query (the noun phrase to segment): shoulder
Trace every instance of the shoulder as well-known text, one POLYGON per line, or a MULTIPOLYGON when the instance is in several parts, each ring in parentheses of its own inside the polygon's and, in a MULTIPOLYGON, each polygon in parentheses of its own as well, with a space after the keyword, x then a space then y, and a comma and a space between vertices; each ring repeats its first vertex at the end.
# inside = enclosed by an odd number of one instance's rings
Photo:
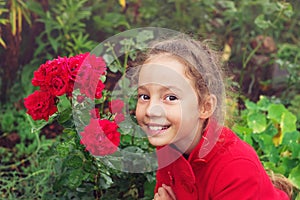
POLYGON ((254 148, 244 141, 239 138, 231 129, 227 128, 223 128, 223 130, 218 142, 216 145, 216 155, 214 156, 221 156, 226 158, 226 157, 230 160, 239 160, 239 157, 242 161, 244 159, 246 160, 256 162, 254 163, 260 162, 256 152, 255 152, 254 148))
POLYGON ((227 163, 225 163, 222 169, 220 169, 216 175, 213 187, 212 193, 221 196, 225 196, 229 194, 231 195, 237 195, 237 200, 239 195, 244 195, 249 196, 256 195, 260 193, 259 189, 261 184, 261 174, 259 168, 256 163, 248 159, 238 158, 234 159, 227 163))
POLYGON ((216 146, 216 152, 210 163, 212 175, 211 195, 212 199, 241 199, 242 196, 245 199, 277 199, 277 193, 269 178, 254 149, 248 144, 240 139, 229 129, 224 129, 225 134, 222 134, 221 140, 216 146))
POLYGON ((241 171, 244 175, 248 174, 250 175, 255 172, 259 172, 264 171, 263 167, 256 152, 255 151, 252 146, 241 140, 234 132, 227 128, 224 128, 218 142, 215 147, 213 155, 210 159, 211 165, 215 168, 220 168, 217 171, 219 172, 228 170, 232 171, 231 174, 236 171, 237 172, 241 171), (253 169, 249 171, 249 169, 253 169))

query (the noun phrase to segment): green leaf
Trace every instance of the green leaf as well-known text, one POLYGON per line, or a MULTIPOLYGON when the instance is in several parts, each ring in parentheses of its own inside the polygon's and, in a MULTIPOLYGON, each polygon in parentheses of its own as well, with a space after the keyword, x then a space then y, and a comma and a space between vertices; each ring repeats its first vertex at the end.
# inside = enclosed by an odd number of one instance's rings
POLYGON ((253 144, 253 142, 251 134, 248 134, 244 135, 240 138, 243 140, 248 143, 248 144, 252 146, 253 144))
POLYGON ((68 175, 65 177, 66 181, 66 185, 70 188, 73 189, 75 189, 81 185, 82 181, 86 179, 88 176, 88 174, 84 173, 83 173, 82 169, 76 169, 71 171, 70 171, 68 175))
POLYGON ((68 136, 69 138, 74 137, 75 137, 77 133, 75 129, 73 128, 64 128, 63 133, 63 134, 68 136))
POLYGON ((137 44, 138 43, 144 42, 148 40, 153 39, 154 36, 153 31, 148 30, 144 30, 140 32, 139 32, 136 37, 137 44))
POLYGON ((284 145, 290 150, 292 154, 292 158, 299 159, 300 159, 300 151, 299 144, 298 140, 300 139, 300 132, 296 131, 292 131, 294 132, 289 132, 283 135, 282 145, 284 145))
POLYGON ((114 73, 115 73, 119 71, 120 68, 121 70, 121 66, 116 62, 114 62, 108 66, 109 70, 114 73))
POLYGON ((263 165, 266 170, 271 170, 275 172, 276 167, 275 164, 276 163, 271 162, 267 161, 269 162, 262 162, 263 165))
POLYGON ((266 97, 264 96, 260 96, 260 100, 257 102, 257 106, 260 110, 264 111, 267 111, 270 104, 270 100, 266 97))
POLYGON ((100 184, 101 188, 106 189, 108 189, 113 183, 113 179, 112 181, 111 177, 104 173, 102 173, 101 176, 100 180, 100 184))
POLYGON ((109 54, 105 54, 104 53, 103 58, 105 61, 107 65, 109 65, 115 60, 113 56, 109 54))
POLYGON ((262 133, 265 134, 272 136, 276 136, 274 135, 278 134, 278 130, 274 125, 273 123, 270 123, 267 127, 265 131, 262 133))
POLYGON ((282 129, 282 133, 284 134, 288 132, 291 132, 296 130, 296 122, 297 120, 296 116, 287 110, 286 110, 281 117, 280 125, 282 129))
POLYGON ((81 157, 77 155, 70 155, 69 157, 64 160, 64 162, 63 166, 66 167, 75 169, 77 168, 81 168, 83 165, 83 161, 81 157))
POLYGON ((299 190, 300 188, 300 165, 297 166, 291 170, 291 171, 288 178, 299 190))
POLYGON ((281 173, 284 174, 289 174, 293 168, 294 168, 300 164, 299 161, 299 160, 292 159, 289 157, 281 157, 282 162, 280 164, 278 167, 279 169, 279 167, 284 169, 285 170, 281 173))
POLYGON ((70 142, 68 141, 60 143, 59 143, 57 147, 56 146, 56 150, 60 157, 65 157, 69 154, 70 150, 70 142))
POLYGON ((36 2, 32 0, 31 0, 29 1, 28 1, 27 5, 28 9, 32 11, 40 16, 44 16, 45 15, 44 10, 42 7, 41 3, 36 2))
MULTIPOLYGON (((63 125, 65 123, 70 119, 71 119, 72 114, 72 110, 73 109, 70 108, 66 109, 59 114, 58 120, 59 124, 63 125)), ((68 125, 72 126, 73 123, 69 123, 68 121, 68 125)), ((66 123, 65 125, 67 125, 66 123)))
POLYGON ((255 110, 253 111, 257 110, 257 105, 255 103, 248 100, 246 100, 245 104, 246 108, 250 110, 255 110))
POLYGON ((292 131, 294 132, 291 132, 287 134, 286 133, 283 137, 282 144, 285 145, 289 146, 290 145, 294 143, 298 143, 297 142, 300 136, 300 132, 296 131, 292 131))
POLYGON ((255 112, 257 113, 249 113, 247 117, 247 123, 250 128, 252 128, 254 133, 259 133, 263 132, 266 128, 267 124, 265 115, 261 114, 263 113, 255 112))
POLYGON ((272 136, 265 134, 253 134, 252 136, 255 141, 259 144, 259 146, 262 150, 264 152, 269 154, 272 150, 273 146, 274 147, 273 143, 272 136))
POLYGON ((278 123, 282 122, 281 121, 281 118, 282 114, 286 111, 286 107, 285 109, 284 105, 280 104, 271 104, 268 108, 268 113, 267 117, 270 119, 274 120, 278 123))
POLYGON ((48 37, 48 39, 52 47, 56 54, 58 51, 58 43, 60 42, 58 42, 54 39, 52 37, 48 37))
POLYGON ((69 101, 65 95, 64 96, 60 96, 59 98, 59 102, 57 106, 59 112, 59 116, 58 121, 61 125, 62 124, 66 122, 71 118, 72 114, 72 110, 70 101, 69 101))
POLYGON ((277 3, 283 10, 283 14, 289 18, 290 18, 292 17, 294 13, 293 8, 291 4, 287 2, 284 2, 280 3, 282 2, 277 2, 277 3))
POLYGON ((154 195, 155 181, 149 182, 150 181, 146 181, 144 184, 144 195, 149 197, 153 197, 154 195))
POLYGON ((236 124, 232 127, 232 129, 233 131, 242 137, 242 140, 245 136, 246 135, 252 135, 250 134, 254 131, 252 129, 247 127, 236 124))
POLYGON ((271 151, 269 151, 268 157, 270 161, 271 162, 276 163, 280 160, 280 156, 278 155, 280 155, 277 148, 272 144, 270 145, 271 151))
POLYGON ((261 14, 257 17, 256 18, 254 22, 258 27, 264 30, 270 27, 271 23, 269 20, 265 20, 265 18, 263 14, 261 14))
POLYGON ((59 98, 59 102, 57 106, 59 112, 61 112, 67 109, 71 108, 71 104, 67 97, 64 95, 62 96, 57 97, 59 98))

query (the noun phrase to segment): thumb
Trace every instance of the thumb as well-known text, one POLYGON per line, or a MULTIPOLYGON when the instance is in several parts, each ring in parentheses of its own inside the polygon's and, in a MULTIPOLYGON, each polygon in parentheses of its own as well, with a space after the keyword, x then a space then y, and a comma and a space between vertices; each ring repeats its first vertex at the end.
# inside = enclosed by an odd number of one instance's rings
POLYGON ((162 184, 162 186, 168 193, 173 200, 176 200, 176 198, 175 194, 170 186, 168 186, 164 184, 162 184))

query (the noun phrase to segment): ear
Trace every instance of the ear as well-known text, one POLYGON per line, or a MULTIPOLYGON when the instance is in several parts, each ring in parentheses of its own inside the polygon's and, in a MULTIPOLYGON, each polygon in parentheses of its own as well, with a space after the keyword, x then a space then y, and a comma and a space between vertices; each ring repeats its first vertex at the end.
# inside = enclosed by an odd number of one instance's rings
POLYGON ((217 99, 215 95, 207 95, 203 100, 202 106, 201 104, 200 107, 200 116, 199 114, 200 119, 206 119, 210 117, 211 117, 214 112, 216 108, 217 103, 217 99))

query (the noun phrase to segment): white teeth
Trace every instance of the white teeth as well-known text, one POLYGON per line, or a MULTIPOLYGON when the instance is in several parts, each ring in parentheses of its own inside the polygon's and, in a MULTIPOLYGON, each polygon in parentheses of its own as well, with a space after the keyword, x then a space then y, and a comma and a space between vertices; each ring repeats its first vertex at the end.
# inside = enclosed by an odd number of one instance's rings
POLYGON ((166 126, 148 126, 150 130, 155 131, 162 130, 166 128, 166 126))

